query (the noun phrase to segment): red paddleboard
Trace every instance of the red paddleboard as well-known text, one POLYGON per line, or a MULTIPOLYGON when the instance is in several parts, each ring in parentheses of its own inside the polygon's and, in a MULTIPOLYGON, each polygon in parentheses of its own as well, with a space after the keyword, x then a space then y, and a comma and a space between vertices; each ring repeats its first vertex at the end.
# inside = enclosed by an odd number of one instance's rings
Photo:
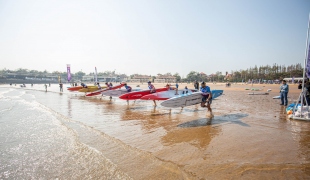
MULTIPOLYGON (((131 92, 127 93, 120 96, 119 97, 120 99, 127 100, 134 100, 139 99, 144 96, 147 95, 151 94, 150 91, 151 90, 141 90, 143 91, 131 92)), ((166 88, 160 88, 156 89, 156 93, 157 92, 167 91, 168 89, 165 87, 166 88)))
POLYGON ((103 92, 109 90, 117 89, 123 87, 124 85, 125 84, 120 84, 115 86, 114 86, 111 88, 106 88, 99 90, 86 94, 86 96, 92 96, 99 95, 103 92))
POLYGON ((74 86, 76 87, 71 87, 66 90, 73 91, 79 91, 77 90, 84 88, 81 86, 74 86))

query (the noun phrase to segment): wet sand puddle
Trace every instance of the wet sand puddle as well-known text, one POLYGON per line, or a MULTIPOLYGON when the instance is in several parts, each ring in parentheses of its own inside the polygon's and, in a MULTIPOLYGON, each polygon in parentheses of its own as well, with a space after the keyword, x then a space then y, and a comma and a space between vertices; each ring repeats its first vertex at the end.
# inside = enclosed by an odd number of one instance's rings
MULTIPOLYGON (((192 106, 181 109, 168 109, 162 106, 154 107, 152 101, 131 101, 128 106, 126 101, 116 99, 108 100, 108 98, 88 98, 78 95, 66 93, 61 95, 54 93, 50 99, 51 93, 33 92, 26 92, 36 96, 36 100, 45 107, 51 110, 59 118, 61 123, 73 133, 79 143, 87 149, 81 149, 78 154, 88 150, 94 153, 79 157, 76 161, 80 162, 83 169, 92 169, 87 173, 96 178, 103 177, 100 169, 104 169, 111 173, 111 177, 121 179, 238 179, 284 178, 305 179, 310 177, 310 149, 309 145, 310 135, 310 123, 286 120, 285 110, 283 106, 279 106, 279 101, 271 98, 276 93, 265 96, 249 96, 243 91, 226 91, 226 92, 212 104, 215 117, 211 119, 207 117, 206 110, 198 106, 192 106), (85 161, 96 162, 92 164, 85 161)), ((292 98, 299 95, 295 93, 292 98)), ((63 175, 59 177, 67 177, 63 175)))

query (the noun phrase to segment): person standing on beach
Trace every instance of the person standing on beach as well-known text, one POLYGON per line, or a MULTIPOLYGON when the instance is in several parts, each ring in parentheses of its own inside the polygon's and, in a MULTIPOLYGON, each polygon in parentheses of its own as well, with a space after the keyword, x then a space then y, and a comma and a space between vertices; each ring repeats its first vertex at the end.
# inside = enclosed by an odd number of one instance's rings
POLYGON ((61 83, 59 84, 60 90, 60 92, 63 92, 63 84, 61 83))
POLYGON ((286 84, 286 80, 284 80, 283 79, 282 84, 280 87, 280 91, 281 103, 280 105, 285 105, 286 107, 288 103, 287 96, 289 91, 289 87, 287 83, 286 84))
POLYGON ((209 112, 210 110, 210 117, 213 117, 212 109, 211 108, 212 98, 212 94, 209 86, 206 86, 205 82, 203 82, 202 81, 200 90, 202 93, 202 98, 201 107, 207 107, 208 109, 209 112), (204 104, 208 103, 207 104, 207 105, 204 104))
POLYGON ((179 95, 178 92, 178 88, 179 86, 177 82, 175 86, 176 86, 175 92, 176 91, 175 95, 179 95))
POLYGON ((45 86, 45 89, 47 93, 47 84, 43 85, 45 86))
MULTIPOLYGON (((151 95, 152 93, 156 93, 156 89, 155 89, 154 85, 151 84, 151 81, 148 81, 148 87, 150 90, 151 95)), ((155 100, 153 100, 154 104, 154 106, 157 106, 155 100)))

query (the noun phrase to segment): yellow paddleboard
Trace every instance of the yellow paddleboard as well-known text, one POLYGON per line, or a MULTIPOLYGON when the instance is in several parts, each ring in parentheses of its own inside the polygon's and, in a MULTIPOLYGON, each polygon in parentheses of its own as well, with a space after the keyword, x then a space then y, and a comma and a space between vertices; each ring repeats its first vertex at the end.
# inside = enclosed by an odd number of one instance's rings
MULTIPOLYGON (((78 91, 80 92, 93 92, 98 90, 98 87, 96 86, 88 86, 88 88, 83 88, 78 91)), ((102 88, 106 88, 106 86, 102 86, 102 88)))

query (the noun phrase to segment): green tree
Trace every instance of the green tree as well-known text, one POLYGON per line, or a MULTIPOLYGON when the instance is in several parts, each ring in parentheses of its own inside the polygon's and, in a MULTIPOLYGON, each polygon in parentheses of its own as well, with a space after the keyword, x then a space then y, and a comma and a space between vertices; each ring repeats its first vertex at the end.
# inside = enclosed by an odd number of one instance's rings
POLYGON ((186 77, 189 82, 198 81, 199 79, 199 72, 192 71, 186 76, 188 77, 186 77))
POLYGON ((181 81, 181 76, 177 73, 176 73, 172 76, 176 77, 176 81, 179 82, 181 81))

